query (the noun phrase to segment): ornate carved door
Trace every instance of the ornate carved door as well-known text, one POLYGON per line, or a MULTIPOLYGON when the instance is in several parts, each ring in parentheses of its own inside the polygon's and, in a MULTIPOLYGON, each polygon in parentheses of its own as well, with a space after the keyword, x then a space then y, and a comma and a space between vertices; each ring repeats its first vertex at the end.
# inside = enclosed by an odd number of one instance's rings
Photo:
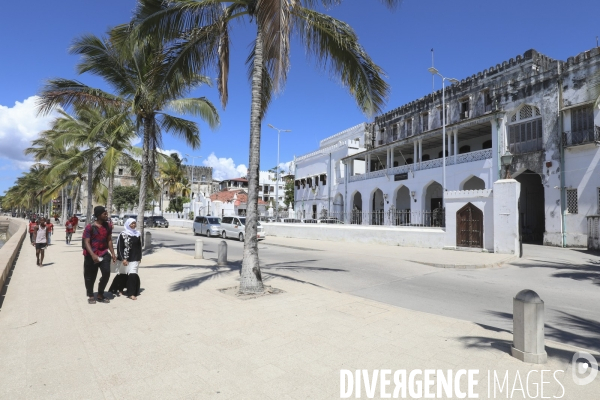
POLYGON ((457 219, 456 223, 457 225, 457 247, 462 247, 483 248, 483 212, 471 203, 468 203, 458 211, 456 215, 457 219))

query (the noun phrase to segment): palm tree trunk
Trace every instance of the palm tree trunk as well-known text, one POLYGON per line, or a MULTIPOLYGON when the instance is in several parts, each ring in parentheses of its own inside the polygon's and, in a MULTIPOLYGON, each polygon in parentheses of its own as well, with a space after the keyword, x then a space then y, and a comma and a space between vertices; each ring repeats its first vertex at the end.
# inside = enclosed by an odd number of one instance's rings
POLYGON ((114 182, 114 177, 115 175, 114 170, 110 172, 109 176, 108 187, 107 202, 106 207, 109 214, 109 218, 112 213, 113 194, 114 182))
POLYGON ((93 203, 92 199, 93 193, 93 159, 91 156, 88 162, 87 181, 87 198, 86 221, 86 225, 92 223, 93 207, 93 203))
POLYGON ((147 117, 144 121, 142 167, 138 207, 137 224, 137 228, 141 233, 143 242, 144 239, 144 228, 143 224, 148 181, 150 173, 150 139, 154 125, 152 120, 147 117))
POLYGON ((79 200, 81 188, 81 182, 79 182, 76 186, 74 199, 73 200, 71 213, 74 214, 76 214, 78 209, 79 200))
POLYGON ((257 32, 252 79, 251 122, 248 180, 248 195, 246 221, 245 236, 240 284, 240 293, 256 293, 264 290, 259 263, 257 231, 258 215, 258 198, 260 155, 262 90, 263 56, 263 41, 261 27, 257 20, 257 32))

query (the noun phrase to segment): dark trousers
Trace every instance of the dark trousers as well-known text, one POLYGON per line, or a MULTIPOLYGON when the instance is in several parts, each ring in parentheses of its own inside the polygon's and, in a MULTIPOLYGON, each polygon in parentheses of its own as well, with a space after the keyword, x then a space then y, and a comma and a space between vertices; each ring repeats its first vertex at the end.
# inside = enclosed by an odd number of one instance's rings
POLYGON ((98 296, 103 297, 104 290, 110 278, 110 267, 111 257, 109 253, 107 253, 103 256, 103 260, 99 263, 94 263, 94 262, 91 256, 85 256, 84 261, 84 279, 88 298, 89 297, 93 297, 94 290, 93 290, 95 282, 99 269, 101 273, 101 277, 98 284, 98 296))

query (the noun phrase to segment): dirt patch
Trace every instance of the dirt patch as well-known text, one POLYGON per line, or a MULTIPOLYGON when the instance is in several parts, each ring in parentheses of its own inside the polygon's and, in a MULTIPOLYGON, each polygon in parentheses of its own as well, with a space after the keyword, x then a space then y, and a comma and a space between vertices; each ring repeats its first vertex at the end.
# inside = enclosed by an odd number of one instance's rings
POLYGON ((230 288, 216 289, 224 294, 243 300, 255 299, 261 297, 272 295, 285 293, 285 291, 265 285, 264 287, 264 291, 259 293, 239 293, 239 286, 229 287, 230 288))

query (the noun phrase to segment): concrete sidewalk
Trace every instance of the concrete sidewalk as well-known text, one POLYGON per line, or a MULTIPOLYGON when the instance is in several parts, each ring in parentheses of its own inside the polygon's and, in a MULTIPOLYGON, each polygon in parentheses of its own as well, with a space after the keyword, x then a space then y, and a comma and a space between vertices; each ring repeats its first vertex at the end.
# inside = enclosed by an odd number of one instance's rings
MULTIPOLYGON (((229 267, 216 267, 214 260, 199 260, 164 248, 144 257, 140 271, 143 292, 136 302, 120 296, 108 304, 87 305, 83 281, 80 230, 70 246, 65 245, 63 229, 58 227, 42 268, 36 266, 33 247, 24 246, 11 279, 0 316, 0 399, 180 399, 340 399, 340 370, 376 370, 453 369, 479 369, 475 391, 482 398, 488 398, 488 370, 496 372, 501 380, 508 371, 508 391, 517 383, 516 398, 522 398, 516 374, 525 386, 528 371, 552 370, 544 376, 544 396, 561 396, 563 390, 552 376, 553 371, 564 388, 564 399, 595 399, 600 390, 600 377, 586 386, 576 386, 571 377, 571 358, 577 348, 547 341, 548 363, 543 366, 524 364, 508 355, 512 337, 510 333, 464 321, 408 310, 301 283, 288 279, 264 277, 268 284, 286 292, 250 300, 242 300, 217 291, 237 284, 239 260, 232 260, 229 267)), ((528 387, 532 396, 540 379, 539 372, 531 374, 528 387)), ((453 257, 456 252, 441 251, 445 257, 453 257)), ((497 389, 496 398, 508 398, 497 389)), ((380 396, 379 385, 374 398, 380 396)), ((362 398, 367 398, 363 385, 362 398)))

